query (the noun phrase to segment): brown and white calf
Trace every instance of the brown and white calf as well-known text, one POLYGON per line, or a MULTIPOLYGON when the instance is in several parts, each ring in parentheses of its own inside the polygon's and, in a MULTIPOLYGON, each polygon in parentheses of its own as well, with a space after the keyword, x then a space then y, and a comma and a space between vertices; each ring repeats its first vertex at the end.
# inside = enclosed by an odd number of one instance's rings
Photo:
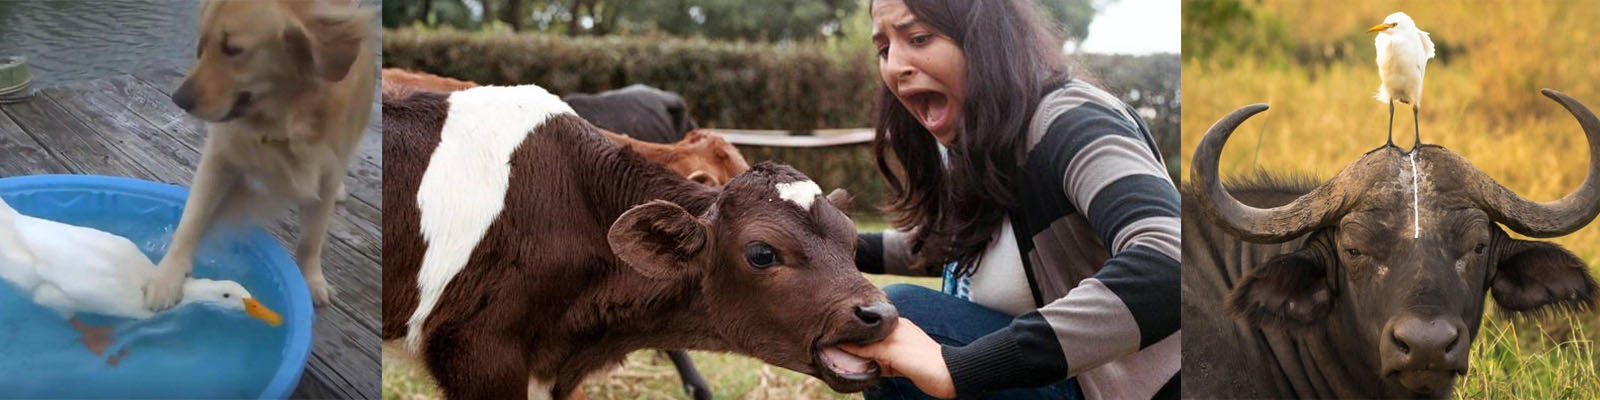
POLYGON ((859 391, 873 384, 880 372, 874 364, 839 351, 835 344, 879 341, 898 320, 895 308, 852 266, 856 237, 842 190, 824 197, 816 184, 788 166, 762 163, 717 189, 693 183, 607 139, 560 100, 537 86, 478 88, 451 93, 422 92, 384 102, 384 198, 383 339, 400 344, 424 362, 448 398, 491 398, 566 397, 587 375, 641 348, 698 349, 744 353, 775 365, 819 377, 836 391, 859 391))

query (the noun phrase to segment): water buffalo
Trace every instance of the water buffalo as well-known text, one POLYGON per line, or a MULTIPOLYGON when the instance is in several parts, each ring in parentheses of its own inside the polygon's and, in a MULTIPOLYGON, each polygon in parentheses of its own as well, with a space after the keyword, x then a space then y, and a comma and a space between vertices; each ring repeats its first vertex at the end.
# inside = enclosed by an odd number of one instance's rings
POLYGON ((1185 397, 1442 397, 1450 395, 1453 379, 1467 370, 1469 350, 1481 321, 1487 291, 1502 310, 1514 314, 1589 308, 1595 299, 1596 284, 1582 260, 1556 244, 1511 238, 1500 226, 1530 237, 1546 238, 1570 234, 1600 214, 1600 122, 1582 103, 1548 88, 1543 93, 1575 115, 1586 135, 1590 154, 1587 176, 1577 191, 1553 202, 1532 202, 1497 183, 1458 154, 1433 144, 1407 151, 1388 145, 1367 153, 1325 183, 1265 175, 1223 187, 1217 176, 1220 151, 1237 125, 1268 107, 1257 103, 1232 112, 1209 129, 1194 154, 1191 181, 1183 193, 1183 306, 1185 397))

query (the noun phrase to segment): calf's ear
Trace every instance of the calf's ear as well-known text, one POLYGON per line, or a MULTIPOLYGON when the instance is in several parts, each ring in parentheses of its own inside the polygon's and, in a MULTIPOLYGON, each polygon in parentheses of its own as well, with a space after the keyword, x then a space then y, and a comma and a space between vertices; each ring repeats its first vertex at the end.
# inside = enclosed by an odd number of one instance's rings
POLYGON ((1553 243, 1512 239, 1504 236, 1497 238, 1505 241, 1506 245, 1496 247, 1503 250, 1497 253, 1498 264, 1490 281, 1490 291, 1497 304, 1504 310, 1514 313, 1537 312, 1548 307, 1560 308, 1583 309, 1593 305, 1597 289, 1596 282, 1581 259, 1560 246, 1553 243))
POLYGON ((690 275, 699 271, 696 261, 707 247, 707 224, 674 203, 663 200, 655 200, 632 208, 623 214, 613 223, 608 232, 608 242, 612 250, 619 259, 640 273, 651 278, 668 279, 690 275))
POLYGON ((1241 319, 1249 325, 1269 329, 1297 332, 1319 325, 1329 312, 1332 304, 1333 289, 1328 279, 1328 258, 1320 243, 1308 242, 1307 247, 1292 253, 1280 255, 1270 260, 1260 268, 1248 274, 1226 299, 1226 310, 1235 318, 1241 319))
POLYGON ((847 216, 851 215, 851 209, 853 202, 853 198, 844 188, 836 188, 826 196, 827 200, 836 208, 847 216))

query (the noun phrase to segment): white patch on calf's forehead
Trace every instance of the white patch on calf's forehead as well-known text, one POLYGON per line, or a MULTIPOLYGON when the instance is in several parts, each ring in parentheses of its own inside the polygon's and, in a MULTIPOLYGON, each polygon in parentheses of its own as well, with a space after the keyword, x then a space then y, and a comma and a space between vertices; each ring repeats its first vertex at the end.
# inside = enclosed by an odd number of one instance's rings
POLYGON ((775 189, 779 192, 779 197, 792 202, 809 211, 811 206, 817 197, 821 196, 822 192, 819 186, 811 180, 800 181, 776 184, 775 189))
POLYGON ((420 211, 420 232, 427 246, 417 278, 419 301, 408 322, 406 345, 414 351, 419 348, 423 323, 435 307, 445 288, 465 266, 474 249, 503 209, 510 176, 510 159, 528 135, 552 117, 561 114, 575 114, 569 105, 540 87, 528 85, 511 87, 480 87, 452 93, 449 97, 448 113, 441 130, 439 144, 433 152, 419 184, 416 203, 420 211))

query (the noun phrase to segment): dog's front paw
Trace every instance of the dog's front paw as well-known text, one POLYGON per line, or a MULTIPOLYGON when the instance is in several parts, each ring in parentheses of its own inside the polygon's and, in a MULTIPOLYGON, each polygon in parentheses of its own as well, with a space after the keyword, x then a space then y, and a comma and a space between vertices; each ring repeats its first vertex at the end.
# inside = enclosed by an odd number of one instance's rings
POLYGON ((320 273, 314 276, 307 276, 306 281, 315 306, 320 307, 329 305, 336 292, 335 288, 330 284, 326 280, 320 273))
POLYGON ((162 311, 173 307, 182 298, 182 286, 186 273, 177 268, 164 268, 159 269, 153 277, 143 287, 145 307, 152 311, 162 311))

